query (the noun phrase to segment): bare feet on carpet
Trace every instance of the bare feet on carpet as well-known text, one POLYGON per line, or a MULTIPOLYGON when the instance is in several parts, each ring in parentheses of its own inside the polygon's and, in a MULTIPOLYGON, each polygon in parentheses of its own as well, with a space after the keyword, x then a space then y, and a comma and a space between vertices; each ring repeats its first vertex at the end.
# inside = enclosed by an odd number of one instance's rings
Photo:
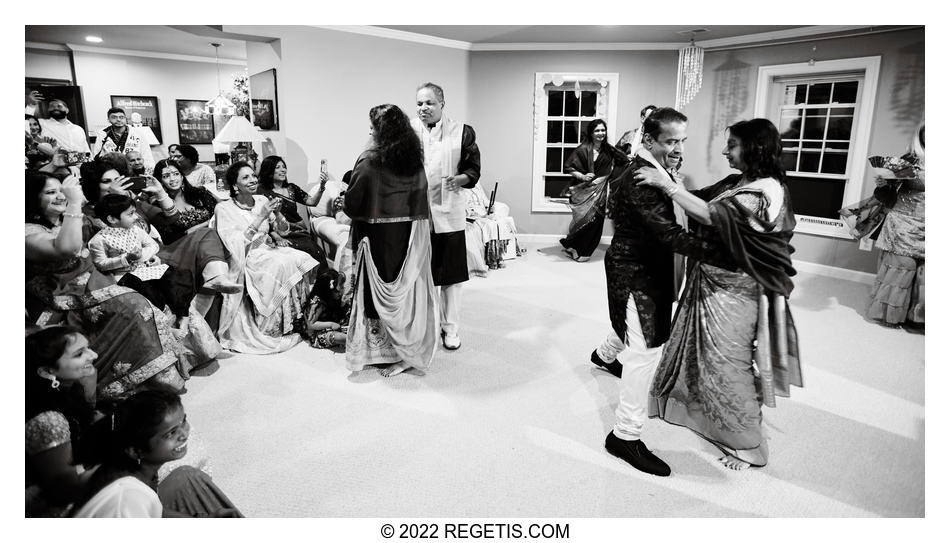
POLYGON ((746 462, 730 456, 724 456, 718 459, 720 463, 721 463, 728 468, 737 471, 744 470, 750 467, 750 464, 746 462))
POLYGON ((392 377, 401 373, 405 371, 411 367, 410 365, 402 361, 385 367, 379 370, 383 377, 392 377))

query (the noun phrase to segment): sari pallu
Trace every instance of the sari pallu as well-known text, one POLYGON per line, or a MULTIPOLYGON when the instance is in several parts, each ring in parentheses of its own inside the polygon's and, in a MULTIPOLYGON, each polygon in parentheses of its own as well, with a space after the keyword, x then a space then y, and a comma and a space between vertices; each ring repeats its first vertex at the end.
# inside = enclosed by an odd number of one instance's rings
POLYGON ((764 466, 768 459, 768 446, 761 428, 761 403, 774 408, 776 396, 788 396, 790 385, 802 386, 796 327, 785 299, 793 287, 789 276, 795 273, 791 265, 789 239, 794 226, 786 188, 784 203, 776 221, 771 224, 736 200, 737 193, 757 194, 763 203, 760 212, 768 206, 767 197, 754 189, 731 189, 735 180, 726 179, 710 195, 721 194, 710 204, 713 228, 700 228, 700 235, 718 235, 726 244, 741 271, 735 272, 693 261, 674 320, 672 332, 657 369, 651 391, 649 415, 692 429, 727 454, 756 466, 764 466), (750 226, 750 220, 766 231, 761 232, 750 226))
POLYGON ((579 183, 568 187, 561 196, 568 196, 568 204, 572 212, 572 221, 569 226, 567 236, 560 241, 565 248, 573 248, 579 256, 590 256, 599 244, 606 215, 606 203, 610 189, 609 184, 615 170, 626 164, 627 160, 625 155, 614 147, 605 145, 595 161, 593 157, 593 146, 585 142, 573 152, 565 166, 565 173, 569 174, 576 171, 582 173, 594 173, 595 179, 607 177, 596 185, 593 180, 579 183))
MULTIPOLYGON (((134 290, 117 285, 111 277, 101 274, 94 266, 84 248, 84 255, 58 264, 28 265, 26 287, 28 311, 38 325, 67 324, 79 328, 89 340, 90 348, 99 355, 94 364, 97 371, 97 395, 101 398, 118 398, 128 395, 147 381, 167 384, 176 389, 182 389, 186 376, 178 368, 179 356, 183 351, 182 344, 173 336, 165 315, 134 290)), ((27 225, 27 234, 39 232, 50 230, 40 225, 27 225)))
POLYGON ((431 245, 428 220, 413 220, 408 250, 398 275, 391 283, 384 282, 380 277, 370 249, 370 241, 368 237, 362 239, 357 247, 355 268, 357 292, 353 299, 353 310, 351 314, 346 347, 347 369, 359 371, 370 365, 391 364, 402 361, 417 369, 426 370, 435 355, 439 333, 439 323, 436 302, 438 294, 433 282, 430 265, 431 245), (364 294, 360 291, 367 285, 379 319, 371 319, 366 316, 364 294))
POLYGON ((234 294, 223 294, 218 333, 223 347, 234 351, 258 354, 268 354, 285 351, 295 345, 302 339, 293 330, 303 316, 305 302, 313 284, 313 271, 319 264, 306 253, 287 247, 273 247, 268 240, 269 221, 263 221, 251 241, 246 239, 245 232, 254 219, 254 215, 267 204, 267 198, 254 195, 255 205, 252 210, 241 209, 231 200, 215 207, 214 227, 230 255, 228 262, 228 280, 244 285, 244 291, 234 294))

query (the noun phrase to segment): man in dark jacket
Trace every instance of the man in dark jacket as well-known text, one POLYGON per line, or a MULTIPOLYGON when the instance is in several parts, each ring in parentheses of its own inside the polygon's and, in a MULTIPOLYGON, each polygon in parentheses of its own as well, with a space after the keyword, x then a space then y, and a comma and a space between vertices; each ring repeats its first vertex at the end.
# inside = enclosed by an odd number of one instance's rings
MULTIPOLYGON (((683 145, 687 137, 687 117, 673 108, 658 108, 645 120, 643 146, 615 182, 609 203, 609 213, 614 222, 615 232, 605 257, 609 310, 612 327, 610 335, 591 356, 592 362, 616 374, 622 369, 619 404, 616 411, 616 424, 604 443, 607 450, 642 471, 661 476, 670 475, 670 467, 651 452, 639 438, 646 417, 650 386, 665 343, 670 333, 672 306, 682 281, 681 260, 674 252, 730 269, 735 267, 721 243, 690 236, 686 230, 686 214, 658 189, 637 184, 636 173, 639 168, 656 168, 668 173, 682 160, 683 145)), ((669 175, 681 187, 678 178, 669 175)))

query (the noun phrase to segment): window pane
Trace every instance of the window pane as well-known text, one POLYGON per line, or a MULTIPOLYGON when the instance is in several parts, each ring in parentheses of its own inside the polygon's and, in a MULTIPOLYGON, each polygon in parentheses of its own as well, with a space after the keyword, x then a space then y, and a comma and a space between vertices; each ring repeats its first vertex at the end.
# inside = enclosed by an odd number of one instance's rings
POLYGON ((580 134, 583 138, 587 132, 587 128, 589 124, 591 121, 581 121, 580 124, 580 134))
POLYGON ((562 149, 559 147, 549 147, 546 151, 546 165, 545 170, 548 172, 562 172, 562 149))
POLYGON ((575 95, 573 91, 568 91, 563 93, 564 97, 565 108, 564 115, 569 116, 577 117, 579 114, 579 100, 575 95))
POLYGON ((818 109, 816 110, 809 110, 805 119, 803 134, 803 139, 824 139, 825 122, 826 122, 825 116, 828 109, 818 109))
POLYGON ((802 150, 798 172, 813 172, 817 173, 818 171, 821 154, 820 152, 809 152, 803 151, 802 150))
POLYGON ((579 122, 575 121, 569 121, 564 123, 565 127, 564 143, 571 143, 575 144, 579 143, 579 122))
POLYGON ((857 97, 858 81, 852 81, 850 82, 836 82, 834 85, 833 102, 838 103, 856 103, 857 97))
POLYGON ((830 142, 826 142, 825 147, 828 149, 849 150, 850 142, 834 142, 828 141, 830 142))
POLYGON ((785 148, 797 149, 799 146, 799 140, 795 139, 797 140, 783 140, 782 143, 782 147, 785 148))
POLYGON ((855 108, 853 107, 846 107, 844 108, 831 108, 831 116, 853 116, 855 108))
POLYGON ((782 112, 782 115, 779 128, 782 138, 789 139, 798 139, 800 136, 802 110, 787 110, 782 112))
POLYGON ((846 171, 848 154, 846 153, 825 152, 822 162, 822 173, 835 174, 844 174, 846 171))
POLYGON ((596 115, 596 111, 597 93, 593 91, 582 91, 581 108, 581 116, 592 117, 596 115))
POLYGON ((807 215, 832 219, 840 219, 838 212, 842 205, 845 184, 844 180, 824 179, 818 179, 790 176, 787 179, 792 201, 792 207, 797 214, 807 215))
POLYGON ((807 104, 826 104, 830 102, 832 83, 824 83, 820 84, 815 84, 810 86, 807 104))
POLYGON ((546 175, 544 178, 544 196, 550 198, 559 198, 562 193, 571 183, 572 177, 546 175))
POLYGON ((548 121, 547 126, 547 143, 558 143, 562 142, 563 121, 548 121))
POLYGON ((548 94, 548 116, 563 116, 563 99, 564 93, 561 91, 551 90, 548 94))
POLYGON ((849 140, 851 136, 853 117, 830 117, 827 135, 828 140, 829 139, 849 140))
POLYGON ((807 87, 809 87, 805 84, 801 84, 796 86, 795 100, 794 104, 800 104, 805 103, 807 87))
POLYGON ((797 161, 798 151, 786 151, 788 150, 782 152, 782 159, 783 167, 789 172, 793 171, 797 171, 797 161))
POLYGON ((824 145, 822 141, 806 141, 802 143, 802 148, 811 149, 822 149, 824 145))

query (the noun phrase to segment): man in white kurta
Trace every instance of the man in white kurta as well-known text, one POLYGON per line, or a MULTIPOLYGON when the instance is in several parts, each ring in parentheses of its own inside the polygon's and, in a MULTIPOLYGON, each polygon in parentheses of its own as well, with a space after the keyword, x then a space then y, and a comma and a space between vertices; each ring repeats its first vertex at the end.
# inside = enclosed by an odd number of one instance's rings
POLYGON ((48 105, 48 113, 51 118, 39 119, 43 135, 54 138, 57 142, 61 150, 90 153, 87 134, 84 128, 73 123, 66 118, 70 110, 64 101, 57 99, 52 99, 48 105))
POLYGON ((418 117, 411 119, 412 126, 419 137, 424 151, 432 222, 432 271, 435 285, 440 287, 440 316, 443 346, 451 351, 461 346, 460 333, 461 283, 468 280, 465 238, 466 199, 459 189, 474 187, 480 178, 480 154, 475 141, 475 132, 470 126, 443 116, 442 111, 445 103, 443 89, 434 83, 426 83, 417 90, 416 104, 418 117))

